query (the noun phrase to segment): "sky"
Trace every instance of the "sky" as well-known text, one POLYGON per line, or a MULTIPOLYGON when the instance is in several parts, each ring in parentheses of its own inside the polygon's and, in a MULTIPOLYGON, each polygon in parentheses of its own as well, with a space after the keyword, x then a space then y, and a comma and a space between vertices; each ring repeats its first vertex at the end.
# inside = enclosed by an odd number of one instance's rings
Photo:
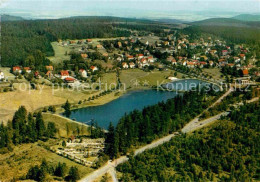
POLYGON ((147 18, 155 19, 160 18, 164 18, 188 20, 197 20, 215 17, 232 17, 232 16, 244 13, 256 14, 256 13, 260 14, 260 0, 0 0, 0 14, 8 14, 21 16, 27 18, 57 18, 75 16, 117 16, 124 17, 147 18))

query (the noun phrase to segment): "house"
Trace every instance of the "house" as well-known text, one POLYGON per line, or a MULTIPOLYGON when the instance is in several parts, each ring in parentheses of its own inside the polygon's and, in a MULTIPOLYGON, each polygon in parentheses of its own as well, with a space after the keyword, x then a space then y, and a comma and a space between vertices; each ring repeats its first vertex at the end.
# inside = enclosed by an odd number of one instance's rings
POLYGON ((35 71, 34 76, 34 77, 38 79, 39 78, 41 77, 39 71, 35 71))
POLYGON ((85 59, 89 56, 88 55, 84 53, 85 54, 81 54, 81 56, 84 60, 85 59))
POLYGON ((238 57, 234 57, 234 62, 236 63, 238 63, 242 60, 238 57))
POLYGON ((45 74, 48 78, 52 78, 53 76, 52 71, 47 71, 47 73, 45 74))
POLYGON ((129 65, 131 69, 135 68, 135 64, 132 62, 130 62, 129 65))
POLYGON ((31 73, 31 68, 29 67, 25 67, 22 69, 24 69, 26 73, 31 73))
POLYGON ((226 65, 229 65, 227 66, 233 68, 235 64, 231 63, 230 63, 226 65))
POLYGON ((223 56, 227 56, 228 55, 228 51, 226 50, 222 50, 222 54, 223 56))
POLYGON ((199 61, 200 68, 203 68, 206 64, 207 66, 207 62, 203 61, 201 61, 200 63, 199 61))
POLYGON ((92 72, 97 71, 98 71, 98 68, 95 66, 91 66, 90 68, 92 72))
POLYGON ((245 62, 246 58, 245 54, 240 54, 240 56, 239 54, 240 58, 244 60, 245 62))
POLYGON ((144 57, 144 55, 142 54, 137 54, 136 58, 137 57, 139 59, 145 58, 144 57))
POLYGON ((69 43, 72 44, 76 44, 76 41, 72 40, 70 40, 69 43))
POLYGON ((246 77, 249 75, 248 69, 244 69, 243 71, 242 69, 243 76, 246 77))
POLYGON ((104 57, 108 57, 110 55, 106 52, 102 54, 104 57))
POLYGON ((147 58, 149 63, 154 63, 155 62, 155 58, 154 60, 153 56, 150 56, 147 58))
POLYGON ((213 61, 209 61, 209 65, 212 66, 214 65, 214 62, 213 61))
POLYGON ((87 78, 87 71, 84 69, 80 69, 79 71, 80 75, 84 78, 87 78))
POLYGON ((118 57, 117 60, 119 62, 120 62, 124 59, 122 57, 118 57))
POLYGON ((118 42, 118 47, 121 48, 122 47, 122 43, 120 42, 118 42))
POLYGON ((128 60, 133 60, 135 58, 133 56, 129 55, 127 56, 128 60))
POLYGON ((88 43, 92 43, 92 39, 88 39, 86 40, 88 43))
POLYGON ((75 81, 75 79, 71 77, 67 77, 66 79, 65 77, 65 82, 70 83, 74 83, 75 81))
POLYGON ((127 63, 125 62, 123 62, 122 65, 123 69, 128 69, 129 67, 127 63))
POLYGON ((53 71, 53 66, 49 65, 50 66, 46 66, 46 70, 51 71, 53 71))
POLYGON ((195 66, 195 62, 187 62, 187 67, 192 68, 196 67, 195 66))
POLYGON ((14 67, 13 68, 13 73, 22 73, 22 71, 20 67, 18 66, 14 67))
POLYGON ((102 49, 104 47, 102 45, 98 45, 96 46, 98 49, 102 49))
POLYGON ((139 60, 139 68, 142 68, 146 66, 149 66, 149 64, 147 60, 148 59, 143 58, 140 62, 139 60))
POLYGON ((65 79, 65 78, 69 77, 69 73, 68 70, 62 70, 61 72, 60 70, 61 78, 61 79, 65 79))
POLYGON ((4 73, 5 72, 0 71, 0 80, 3 80, 5 78, 4 73))

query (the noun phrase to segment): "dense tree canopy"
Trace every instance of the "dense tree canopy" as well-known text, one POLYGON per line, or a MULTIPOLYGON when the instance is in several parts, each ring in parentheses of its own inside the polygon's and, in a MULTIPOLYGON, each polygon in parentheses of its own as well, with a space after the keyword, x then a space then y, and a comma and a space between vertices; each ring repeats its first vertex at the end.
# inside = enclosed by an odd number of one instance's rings
POLYGON ((249 181, 253 179, 259 180, 259 168, 260 136, 259 138, 260 125, 259 121, 260 115, 260 107, 259 103, 242 105, 238 110, 234 110, 227 119, 228 120, 219 121, 208 129, 204 129, 189 135, 184 135, 176 137, 169 142, 149 151, 143 153, 134 158, 130 156, 130 161, 121 165, 116 169, 123 173, 122 181, 212 181, 218 179, 222 181, 249 181))

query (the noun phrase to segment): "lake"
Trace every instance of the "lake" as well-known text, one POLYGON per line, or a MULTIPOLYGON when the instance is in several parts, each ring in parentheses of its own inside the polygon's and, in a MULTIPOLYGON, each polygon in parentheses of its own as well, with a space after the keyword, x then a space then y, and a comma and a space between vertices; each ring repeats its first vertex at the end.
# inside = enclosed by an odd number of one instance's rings
MULTIPOLYGON (((180 93, 175 92, 151 90, 136 90, 134 91, 130 91, 123 95, 117 99, 110 102, 106 104, 98 106, 94 106, 73 110, 70 116, 71 119, 75 119, 76 121, 83 122, 89 124, 91 120, 98 123, 99 126, 106 129, 108 128, 110 122, 112 122, 115 127, 120 119, 125 113, 128 113, 136 109, 141 110, 146 106, 157 104, 158 102, 165 101, 169 99, 173 98, 180 93)), ((168 87, 174 88, 174 90, 189 90, 189 87, 200 84, 200 83, 204 84, 206 83, 198 80, 189 79, 191 80, 184 80, 176 81, 169 85, 168 87), (180 85, 183 84, 183 86, 180 85)))

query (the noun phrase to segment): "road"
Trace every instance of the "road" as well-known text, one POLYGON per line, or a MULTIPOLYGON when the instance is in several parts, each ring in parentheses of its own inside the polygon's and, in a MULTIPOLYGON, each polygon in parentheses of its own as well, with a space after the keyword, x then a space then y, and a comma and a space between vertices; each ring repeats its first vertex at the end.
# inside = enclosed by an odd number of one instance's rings
MULTIPOLYGON (((124 163, 124 162, 128 161, 128 157, 127 156, 123 156, 111 162, 109 160, 104 166, 89 174, 80 180, 80 182, 90 182, 94 181, 97 177, 102 176, 106 173, 110 172, 111 174, 111 170, 112 170, 120 164, 124 163)), ((200 115, 195 118, 190 122, 181 130, 183 133, 187 133, 201 128, 206 125, 217 120, 222 116, 226 116, 229 112, 224 112, 217 115, 207 119, 200 121, 199 120, 200 115)), ((146 150, 151 149, 163 144, 164 143, 169 141, 180 133, 176 132, 174 133, 169 135, 155 141, 136 150, 135 149, 134 155, 138 155, 146 150)), ((213 104, 208 108, 212 107, 223 100, 223 99, 233 91, 233 89, 230 89, 213 104)), ((115 175, 112 175, 112 179, 116 177, 115 175)))
MULTIPOLYGON (((110 170, 127 161, 128 161, 128 157, 127 156, 123 156, 111 162, 109 162, 105 165, 104 166, 85 177, 80 180, 80 182, 90 182, 94 181, 97 177, 101 176, 108 172, 112 173, 111 172, 110 170)), ((193 124, 183 128, 182 131, 183 133, 187 133, 198 129, 214 121, 219 119, 222 115, 224 116, 228 114, 228 112, 224 112, 215 116, 199 122, 193 124)), ((153 142, 152 143, 138 149, 133 153, 136 155, 137 155, 145 151, 146 150, 151 149, 163 144, 164 143, 169 141, 174 137, 178 135, 178 133, 174 133, 153 142)))

